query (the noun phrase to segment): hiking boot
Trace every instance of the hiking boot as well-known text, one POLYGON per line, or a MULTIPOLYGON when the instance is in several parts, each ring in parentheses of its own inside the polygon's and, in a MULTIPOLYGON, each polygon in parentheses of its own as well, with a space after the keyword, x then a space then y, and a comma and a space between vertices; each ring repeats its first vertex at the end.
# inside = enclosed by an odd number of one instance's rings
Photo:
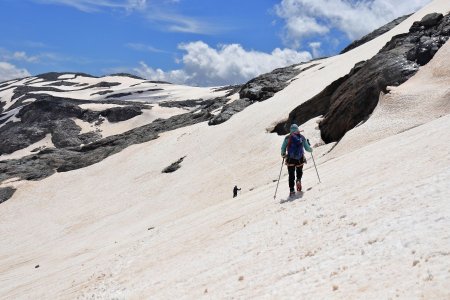
POLYGON ((298 193, 299 192, 303 191, 302 190, 302 186, 300 181, 297 181, 296 185, 298 193))
POLYGON ((290 195, 290 197, 295 196, 295 192, 292 188, 290 191, 289 197, 290 195))

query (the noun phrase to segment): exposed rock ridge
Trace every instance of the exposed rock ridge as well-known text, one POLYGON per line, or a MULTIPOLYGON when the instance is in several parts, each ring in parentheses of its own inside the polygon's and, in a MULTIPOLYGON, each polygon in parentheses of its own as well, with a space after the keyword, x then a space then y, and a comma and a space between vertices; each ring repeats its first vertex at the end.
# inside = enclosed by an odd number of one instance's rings
POLYGON ((429 14, 420 21, 414 23, 408 33, 398 35, 393 37, 374 57, 367 61, 358 63, 348 75, 335 81, 316 96, 294 109, 290 114, 287 121, 278 124, 273 131, 282 134, 288 133, 288 126, 292 123, 302 124, 310 119, 321 115, 325 116, 319 125, 322 138, 326 143, 337 141, 358 124, 367 120, 377 105, 380 92, 387 93, 386 86, 398 86, 407 80, 417 72, 419 67, 428 63, 439 49, 450 38, 450 14, 444 16, 440 14, 429 14))
POLYGON ((345 53, 366 43, 391 30, 392 29, 412 15, 413 14, 408 14, 410 15, 406 15, 399 17, 388 23, 368 34, 359 39, 354 41, 344 48, 340 53, 341 54, 345 53))

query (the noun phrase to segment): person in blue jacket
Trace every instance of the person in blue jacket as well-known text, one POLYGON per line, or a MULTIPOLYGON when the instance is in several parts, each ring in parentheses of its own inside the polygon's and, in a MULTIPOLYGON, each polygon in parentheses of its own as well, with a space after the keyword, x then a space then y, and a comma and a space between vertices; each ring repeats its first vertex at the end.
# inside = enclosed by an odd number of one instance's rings
POLYGON ((292 124, 290 127, 290 134, 286 136, 282 144, 281 149, 281 155, 285 160, 288 170, 289 176, 289 180, 290 196, 295 195, 295 191, 294 187, 297 186, 297 191, 302 191, 301 181, 303 173, 303 164, 306 163, 306 159, 304 155, 304 150, 312 153, 312 149, 310 145, 308 140, 300 133, 298 125, 292 124))

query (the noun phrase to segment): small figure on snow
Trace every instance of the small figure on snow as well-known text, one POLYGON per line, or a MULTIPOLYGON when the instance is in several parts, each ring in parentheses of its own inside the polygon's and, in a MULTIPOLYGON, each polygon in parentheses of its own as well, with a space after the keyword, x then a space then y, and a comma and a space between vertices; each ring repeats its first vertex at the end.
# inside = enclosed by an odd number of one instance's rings
POLYGON ((233 198, 237 196, 238 191, 242 190, 235 185, 233 189, 233 198))
POLYGON ((289 180, 290 196, 295 195, 295 191, 294 187, 296 186, 298 192, 302 191, 301 181, 303 173, 303 164, 306 163, 306 159, 304 155, 304 151, 313 152, 308 140, 300 133, 298 125, 292 124, 290 128, 290 134, 286 136, 281 147, 281 154, 284 159, 288 169, 289 176, 289 180))

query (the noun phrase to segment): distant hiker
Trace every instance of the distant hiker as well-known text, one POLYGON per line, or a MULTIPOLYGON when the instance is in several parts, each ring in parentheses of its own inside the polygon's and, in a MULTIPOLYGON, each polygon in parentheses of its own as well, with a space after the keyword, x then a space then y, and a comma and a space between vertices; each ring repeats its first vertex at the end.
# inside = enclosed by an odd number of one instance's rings
POLYGON ((295 194, 294 186, 296 185, 298 191, 300 192, 302 189, 301 180, 303 173, 303 164, 307 162, 304 156, 304 150, 312 153, 312 149, 310 145, 308 140, 301 134, 300 134, 298 125, 292 124, 290 127, 290 134, 286 136, 281 147, 281 154, 283 158, 285 158, 289 174, 289 180, 290 196, 296 195, 295 194))
POLYGON ((238 191, 242 190, 235 185, 233 189, 233 198, 237 196, 238 191))

